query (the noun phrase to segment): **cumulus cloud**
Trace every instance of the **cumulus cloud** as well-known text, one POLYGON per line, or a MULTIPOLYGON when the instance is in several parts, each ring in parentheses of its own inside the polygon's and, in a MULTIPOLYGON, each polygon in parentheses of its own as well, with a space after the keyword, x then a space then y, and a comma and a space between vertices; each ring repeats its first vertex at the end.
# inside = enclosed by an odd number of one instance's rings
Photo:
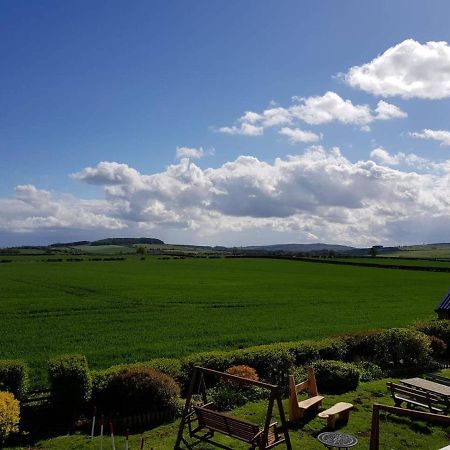
POLYGON ((177 159, 186 158, 195 159, 199 159, 205 156, 205 153, 202 147, 198 148, 182 147, 177 147, 176 152, 176 157, 177 159))
MULTIPOLYGON (((309 125, 319 125, 334 122, 359 126, 364 131, 370 131, 369 124, 377 120, 387 120, 407 117, 407 113, 402 111, 399 107, 381 100, 374 109, 364 104, 354 104, 350 99, 344 99, 334 92, 328 91, 324 95, 307 97, 293 97, 293 103, 287 107, 271 107, 260 113, 248 111, 237 120, 238 125, 218 128, 216 131, 228 134, 254 136, 262 135, 265 129, 271 127, 282 127, 278 133, 286 136, 292 141, 292 132, 287 130, 296 129, 291 126, 287 127, 282 125, 292 125, 296 122, 303 122, 309 125)), ((302 142, 314 142, 313 140, 306 141, 302 142)), ((296 141, 301 142, 300 138, 296 141)))
POLYGON ((307 131, 296 128, 283 127, 279 130, 279 134, 289 137, 288 138, 291 143, 298 143, 302 142, 309 143, 316 142, 322 139, 322 134, 319 135, 311 131, 307 131))
POLYGON ((73 175, 74 180, 103 187, 106 198, 99 200, 83 200, 42 190, 30 185, 16 187, 15 197, 0 199, 1 216, 0 229, 6 231, 32 231, 46 229, 87 229, 127 230, 128 234, 147 232, 157 235, 173 230, 177 233, 191 233, 207 242, 221 243, 220 237, 233 235, 239 240, 246 236, 263 233, 267 236, 296 236, 298 240, 310 240, 314 236, 321 240, 359 245, 369 245, 374 242, 395 243, 402 241, 407 225, 418 231, 413 240, 421 242, 420 226, 426 216, 428 223, 427 233, 431 233, 434 225, 436 240, 443 238, 444 225, 450 226, 450 162, 432 163, 416 155, 400 153, 392 154, 381 147, 372 151, 371 160, 349 161, 337 147, 328 151, 320 146, 312 146, 303 153, 276 159, 272 162, 263 161, 253 156, 241 156, 218 167, 202 169, 186 157, 159 173, 145 174, 127 165, 114 162, 102 162, 94 167, 87 167, 73 175))
POLYGON ((415 132, 409 133, 411 137, 423 139, 429 139, 438 141, 443 146, 450 146, 450 131, 444 130, 437 130, 425 129, 420 132, 415 132))
POLYGON ((405 98, 442 99, 450 96, 450 47, 447 42, 443 41, 438 42, 432 41, 422 44, 412 39, 408 39, 390 48, 367 64, 352 67, 346 74, 339 75, 351 86, 373 94, 385 97, 398 96, 405 98))

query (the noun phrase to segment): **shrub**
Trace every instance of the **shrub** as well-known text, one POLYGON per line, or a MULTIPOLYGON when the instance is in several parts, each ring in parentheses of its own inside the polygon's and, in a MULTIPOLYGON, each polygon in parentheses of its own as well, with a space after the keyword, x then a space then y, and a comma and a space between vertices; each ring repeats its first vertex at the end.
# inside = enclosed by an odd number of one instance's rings
POLYGON ((28 388, 29 374, 28 365, 24 362, 19 360, 0 360, 0 391, 7 391, 13 393, 16 398, 22 399, 28 388))
POLYGON ((18 431, 18 427, 20 416, 20 406, 19 401, 15 398, 13 394, 9 392, 0 392, 0 442, 4 441, 11 433, 18 431))
POLYGON ((327 360, 346 360, 348 351, 347 345, 345 341, 342 337, 335 337, 323 339, 315 343, 315 346, 318 352, 320 359, 327 360))
POLYGON ((293 359, 293 363, 297 366, 304 365, 316 360, 319 359, 319 351, 315 343, 307 341, 300 341, 298 342, 289 342, 282 344, 286 349, 293 359))
POLYGON ((372 331, 368 332, 363 332, 344 336, 347 348, 347 361, 357 361, 362 360, 373 359, 375 350, 374 345, 375 336, 381 333, 381 331, 372 331))
POLYGON ((356 389, 358 385, 360 377, 360 372, 356 365, 340 361, 328 360, 321 360, 313 363, 318 389, 320 393, 339 394, 344 393, 356 389))
POLYGON ((447 353, 447 349, 448 347, 446 343, 441 339, 438 337, 431 335, 433 336, 429 336, 430 340, 430 345, 432 352, 433 357, 437 358, 442 357, 447 353))
POLYGON ((363 361, 356 363, 356 365, 360 372, 360 381, 367 382, 377 380, 383 378, 384 374, 381 368, 376 364, 372 362, 368 361, 363 361))
POLYGON ((225 371, 227 374, 237 376, 251 380, 256 381, 260 380, 259 379, 258 375, 255 369, 251 367, 244 365, 239 365, 237 366, 232 366, 225 371))
POLYGON ((77 411, 83 404, 89 400, 91 394, 92 382, 86 358, 81 355, 66 355, 50 360, 48 366, 48 372, 50 384, 51 396, 54 403, 60 407, 70 408, 72 413, 77 411))
POLYGON ((277 384, 283 387, 287 385, 287 378, 293 366, 294 361, 292 356, 283 344, 274 344, 252 347, 232 352, 232 356, 233 364, 229 365, 247 365, 254 368, 257 372, 261 379, 270 383, 277 384))
MULTIPOLYGON (((96 384, 96 388, 97 400, 104 400, 96 405, 105 412, 127 415, 138 414, 143 412, 173 409, 177 408, 177 400, 180 393, 179 387, 172 377, 149 367, 125 367, 127 368, 116 369, 105 371, 100 383, 96 384), (97 393, 101 394, 100 398, 97 393)), ((98 376, 96 382, 101 380, 98 376)))
POLYGON ((414 329, 423 333, 429 336, 435 336, 443 341, 447 346, 447 351, 446 353, 447 357, 450 356, 450 321, 446 320, 434 320, 430 321, 420 322, 414 325, 414 329))
POLYGON ((431 350, 429 338, 423 333, 410 329, 393 328, 385 330, 378 334, 373 336, 374 350, 374 354, 373 359, 380 367, 388 369, 388 368, 395 369, 407 367, 427 367, 430 362, 431 350))

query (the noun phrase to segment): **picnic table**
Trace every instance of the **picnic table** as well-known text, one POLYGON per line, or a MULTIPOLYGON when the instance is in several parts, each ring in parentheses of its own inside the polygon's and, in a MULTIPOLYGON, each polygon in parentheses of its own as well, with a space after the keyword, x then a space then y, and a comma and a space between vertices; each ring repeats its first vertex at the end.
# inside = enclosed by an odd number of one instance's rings
POLYGON ((400 380, 402 384, 432 393, 437 394, 441 396, 450 398, 450 386, 448 386, 432 381, 417 377, 413 378, 400 380))

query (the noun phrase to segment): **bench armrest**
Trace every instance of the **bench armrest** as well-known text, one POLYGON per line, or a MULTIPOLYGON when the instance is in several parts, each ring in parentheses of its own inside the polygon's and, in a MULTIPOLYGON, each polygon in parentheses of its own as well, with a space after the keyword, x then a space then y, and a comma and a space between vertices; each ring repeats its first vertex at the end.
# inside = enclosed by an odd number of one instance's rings
MULTIPOLYGON (((264 429, 261 430, 255 435, 253 439, 255 440, 259 438, 264 432, 264 429)), ((270 428, 274 427, 279 423, 275 421, 276 422, 272 422, 269 426, 269 428, 270 428)), ((276 432, 276 427, 275 429, 276 432)))

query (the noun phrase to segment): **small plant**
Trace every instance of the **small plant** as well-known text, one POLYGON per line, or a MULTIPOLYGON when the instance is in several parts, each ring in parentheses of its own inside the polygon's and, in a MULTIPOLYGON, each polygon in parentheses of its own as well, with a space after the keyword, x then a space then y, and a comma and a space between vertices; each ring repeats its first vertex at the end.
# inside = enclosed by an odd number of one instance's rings
POLYGON ((18 431, 18 426, 20 418, 20 405, 19 401, 15 398, 13 394, 9 392, 4 392, 0 391, 0 443, 6 439, 12 433, 18 431))
POLYGON ((360 372, 360 381, 367 382, 377 380, 383 378, 384 374, 381 368, 376 364, 372 362, 368 361, 361 361, 355 364, 360 372))
POLYGON ((238 376, 242 378, 244 378, 255 381, 258 381, 259 379, 258 375, 255 369, 251 367, 244 365, 239 365, 237 366, 233 366, 227 369, 225 372, 230 375, 238 376))

